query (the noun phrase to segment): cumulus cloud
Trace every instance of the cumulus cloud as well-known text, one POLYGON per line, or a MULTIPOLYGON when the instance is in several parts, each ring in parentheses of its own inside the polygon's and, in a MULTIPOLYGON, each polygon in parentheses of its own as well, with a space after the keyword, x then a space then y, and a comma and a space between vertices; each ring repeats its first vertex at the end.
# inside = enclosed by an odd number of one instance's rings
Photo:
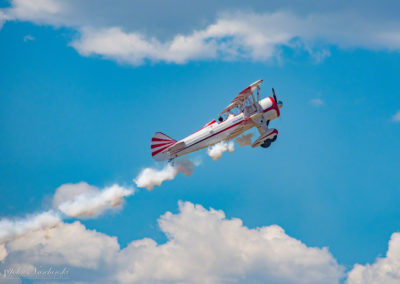
POLYGON ((215 58, 217 54, 217 45, 211 41, 206 42, 203 33, 195 33, 187 37, 182 35, 178 35, 168 42, 161 42, 155 38, 148 38, 141 34, 136 32, 127 33, 123 31, 118 27, 101 29, 85 28, 81 30, 81 37, 70 44, 83 56, 98 55, 124 63, 129 63, 135 65, 143 64, 147 60, 156 62, 161 61, 179 63, 183 63, 193 59, 204 59, 215 58))
POLYGON ((75 267, 95 269, 99 267, 101 263, 111 261, 120 248, 116 238, 91 230, 87 230, 78 220, 73 223, 61 223, 56 227, 46 230, 32 231, 20 238, 11 240, 5 244, 8 251, 7 264, 32 265, 74 266, 75 267))
POLYGON ((354 15, 342 14, 327 15, 323 14, 313 14, 306 16, 299 16, 290 12, 283 11, 271 13, 222 13, 215 22, 200 30, 196 30, 188 34, 176 34, 172 39, 164 41, 135 32, 124 31, 119 27, 111 27, 99 29, 85 27, 80 30, 82 36, 70 44, 83 56, 96 55, 134 65, 143 64, 147 60, 155 62, 161 61, 177 63, 185 63, 190 60, 211 59, 233 60, 242 59, 249 59, 259 61, 264 61, 279 55, 280 47, 303 48, 319 62, 331 53, 325 48, 318 50, 313 48, 315 42, 322 41, 328 44, 338 45, 343 48, 352 47, 362 47, 376 49, 400 49, 399 32, 400 22, 392 25, 378 26, 370 24, 364 19, 354 15), (365 31, 364 20, 369 29, 365 31), (304 43, 299 45, 298 41, 304 43))
POLYGON ((252 140, 251 140, 253 136, 253 134, 251 133, 249 133, 245 135, 244 134, 236 139, 235 142, 236 142, 241 146, 252 145, 252 140))
POLYGON ((389 245, 386 257, 381 257, 376 259, 375 263, 371 264, 362 265, 358 264, 354 265, 353 269, 348 274, 347 284, 381 284, 379 283, 391 284, 400 283, 400 233, 393 233, 389 242, 389 245))
POLYGON ((63 21, 61 21, 62 15, 67 12, 68 6, 64 5, 62 1, 50 0, 12 0, 12 7, 10 8, 3 9, 8 17, 9 20, 16 20, 31 21, 35 23, 42 24, 55 24, 58 22, 63 25, 63 21))
POLYGON ((272 13, 225 13, 220 15, 215 22, 200 30, 195 30, 188 34, 177 34, 169 40, 161 41, 156 38, 146 36, 137 32, 124 31, 121 27, 111 27, 99 29, 87 28, 80 29, 81 37, 70 44, 81 54, 85 56, 96 55, 122 62, 136 65, 145 63, 146 60, 156 62, 161 61, 177 63, 185 63, 190 60, 211 59, 231 60, 248 59, 259 61, 264 61, 279 56, 282 45, 293 48, 303 48, 319 62, 331 53, 324 48, 320 50, 313 48, 315 42, 322 41, 328 44, 338 45, 343 48, 350 47, 362 47, 376 49, 400 49, 399 32, 400 22, 395 25, 382 27, 376 26, 366 23, 369 28, 368 31, 358 23, 366 21, 366 19, 360 19, 352 15, 343 14, 333 15, 315 14, 300 17, 290 12, 276 12, 272 13), (303 44, 299 45, 295 42, 300 40, 303 44), (342 26, 339 31, 338 25, 342 26))
POLYGON ((8 253, 6 260, 9 264, 18 263, 22 265, 49 265, 58 266, 69 265, 74 272, 72 281, 81 281, 80 276, 90 282, 103 283, 230 283, 234 282, 247 283, 337 283, 343 275, 343 267, 338 264, 327 248, 308 247, 302 242, 287 235, 282 228, 276 225, 250 229, 243 225, 240 219, 227 219, 222 211, 213 209, 207 210, 201 206, 186 202, 180 202, 178 214, 167 213, 160 217, 159 226, 168 239, 165 243, 159 244, 148 238, 133 241, 125 248, 121 250, 116 238, 86 228, 78 221, 71 224, 63 223, 46 231, 35 231, 20 238, 7 242, 6 246, 8 253), (95 268, 97 273, 91 273, 95 268))
POLYGON ((105 188, 101 190, 84 182, 74 184, 65 184, 57 188, 56 192, 53 198, 53 205, 54 209, 37 214, 28 215, 24 218, 18 218, 14 219, 4 218, 0 219, 0 261, 7 257, 8 253, 5 244, 11 241, 15 241, 27 235, 35 234, 46 234, 50 229, 60 225, 62 222, 60 212, 68 216, 75 217, 91 217, 96 216, 109 209, 120 206, 124 197, 128 196, 133 194, 133 190, 114 185, 105 188))
POLYGON ((165 165, 162 169, 150 168, 146 168, 141 171, 137 177, 133 180, 138 187, 148 188, 146 189, 151 190, 156 186, 160 186, 164 181, 168 180, 172 180, 176 177, 178 173, 184 173, 185 176, 190 176, 192 173, 196 165, 193 161, 184 158, 165 165))
POLYGON ((97 216, 110 209, 120 207, 124 198, 133 194, 134 190, 130 188, 125 188, 115 184, 109 187, 106 187, 101 190, 84 182, 81 182, 76 184, 65 184, 57 188, 56 192, 53 198, 53 207, 56 208, 66 215, 72 217, 92 217, 97 216))
POLYGON ((70 44, 83 56, 96 55, 135 65, 142 64, 147 60, 156 62, 161 61, 177 63, 185 63, 190 60, 211 59, 231 60, 244 58, 264 61, 278 54, 277 48, 282 45, 291 46, 290 40, 300 35, 295 30, 307 24, 290 13, 282 12, 265 14, 247 13, 224 13, 213 23, 201 30, 196 30, 189 34, 177 34, 171 39, 163 42, 153 37, 147 37, 137 32, 127 32, 118 27, 111 27, 102 29, 82 28, 80 38, 70 44))
MULTIPOLYGON (((0 219, 0 261, 4 260, 8 254, 7 248, 9 243, 14 243, 23 238, 27 235, 31 236, 36 235, 40 236, 48 234, 50 229, 63 225, 60 211, 65 215, 72 217, 95 217, 110 209, 120 207, 124 197, 134 194, 133 189, 125 188, 118 185, 112 185, 101 190, 97 187, 91 186, 84 182, 75 184, 65 184, 56 189, 53 199, 53 205, 54 209, 37 214, 28 215, 24 218, 18 218, 14 219, 4 218, 0 219)), ((26 242, 23 239, 22 243, 26 242)), ((68 237, 72 237, 70 234, 68 237)))
MULTIPOLYGON (((341 48, 350 48, 357 47, 371 49, 400 51, 400 20, 391 13, 395 8, 383 5, 376 9, 366 9, 367 4, 360 7, 355 4, 338 5, 339 8, 325 12, 310 5, 302 5, 301 9, 293 4, 294 10, 281 10, 277 4, 273 9, 261 6, 257 13, 250 10, 243 12, 235 12, 235 4, 219 7, 218 14, 213 15, 213 21, 207 13, 205 24, 188 23, 182 26, 191 27, 192 30, 173 28, 160 34, 169 35, 164 37, 156 33, 143 32, 149 27, 150 30, 157 30, 152 24, 144 19, 136 21, 136 16, 124 20, 126 5, 146 6, 152 13, 151 4, 129 4, 122 2, 110 8, 106 2, 97 6, 109 7, 95 9, 98 13, 93 13, 92 7, 87 1, 31 0, 15 0, 11 2, 11 7, 0 10, 0 22, 9 19, 31 21, 36 23, 70 27, 78 31, 79 35, 70 43, 82 56, 98 56, 124 63, 136 65, 152 62, 186 63, 191 60, 235 60, 248 59, 258 61, 263 61, 278 57, 282 46, 305 50, 318 62, 330 55, 328 45, 335 45, 341 48), (136 23, 133 27, 130 22, 136 23)), ((173 22, 168 19, 176 15, 165 11, 158 11, 164 22, 173 22)), ((202 14, 193 13, 193 18, 200 23, 202 14)), ((191 9, 182 5, 182 15, 185 9, 191 9)), ((133 10, 142 10, 129 7, 133 10)))
POLYGON ((315 98, 310 100, 311 105, 316 106, 314 107, 319 107, 323 105, 324 105, 324 101, 322 99, 318 98, 315 98))
POLYGON ((209 147, 207 150, 207 154, 215 161, 222 157, 222 154, 227 151, 231 152, 230 153, 234 152, 234 143, 232 142, 225 142, 223 141, 209 147))
POLYGON ((400 111, 398 111, 393 115, 392 120, 394 122, 400 122, 400 111))

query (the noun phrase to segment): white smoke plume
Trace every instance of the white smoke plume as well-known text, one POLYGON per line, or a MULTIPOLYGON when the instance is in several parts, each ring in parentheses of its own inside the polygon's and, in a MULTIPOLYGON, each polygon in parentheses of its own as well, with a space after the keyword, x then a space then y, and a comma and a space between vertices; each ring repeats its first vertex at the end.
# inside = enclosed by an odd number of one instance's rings
POLYGON ((72 217, 94 217, 103 213, 105 211, 120 206, 124 198, 133 194, 134 190, 130 188, 125 188, 116 184, 109 187, 106 187, 102 190, 94 186, 92 186, 84 182, 81 182, 76 184, 65 184, 57 188, 56 192, 53 198, 53 207, 56 208, 66 215, 72 217))
POLYGON ((229 151, 230 153, 234 152, 234 144, 233 142, 229 142, 227 143, 223 141, 222 141, 208 148, 207 152, 210 157, 215 161, 222 157, 222 155, 224 152, 229 151))
POLYGON ((0 252, 0 256, 6 254, 4 247, 1 247, 1 243, 2 244, 8 241, 19 237, 28 233, 32 231, 40 230, 53 227, 62 221, 59 214, 51 210, 35 215, 30 215, 23 219, 10 220, 6 218, 0 219, 0 252))
POLYGON ((236 142, 241 146, 252 145, 252 141, 251 140, 253 136, 253 133, 249 133, 245 135, 240 136, 234 141, 236 142))
POLYGON ((152 168, 146 168, 142 170, 134 181, 138 187, 143 187, 149 189, 147 190, 151 190, 156 186, 161 186, 162 182, 168 180, 172 180, 176 177, 178 173, 184 173, 186 177, 191 175, 196 165, 194 162, 188 159, 180 159, 182 160, 175 161, 173 165, 169 163, 162 168, 161 170, 152 168))

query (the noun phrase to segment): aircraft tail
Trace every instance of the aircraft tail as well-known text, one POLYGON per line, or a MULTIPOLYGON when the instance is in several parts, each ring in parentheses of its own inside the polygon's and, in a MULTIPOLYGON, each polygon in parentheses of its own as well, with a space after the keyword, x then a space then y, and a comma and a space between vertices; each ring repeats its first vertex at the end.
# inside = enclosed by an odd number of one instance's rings
POLYGON ((163 151, 167 149, 176 143, 177 141, 161 132, 156 132, 153 136, 151 142, 151 147, 152 157, 157 161, 161 161, 166 160, 169 158, 167 153, 163 152, 163 151))

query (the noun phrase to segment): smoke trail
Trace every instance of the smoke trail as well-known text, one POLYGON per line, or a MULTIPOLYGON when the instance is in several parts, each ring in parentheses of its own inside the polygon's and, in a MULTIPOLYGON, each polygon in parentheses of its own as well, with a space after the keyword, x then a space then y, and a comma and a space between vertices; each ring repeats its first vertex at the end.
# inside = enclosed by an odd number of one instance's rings
POLYGON ((188 159, 180 159, 182 160, 175 161, 173 165, 169 164, 166 165, 160 170, 152 168, 146 168, 141 171, 137 177, 133 180, 138 187, 143 187, 149 189, 147 190, 151 190, 156 186, 160 186, 163 181, 170 180, 174 179, 178 173, 184 173, 186 177, 191 175, 196 165, 194 162, 188 159))
POLYGON ((94 186, 92 186, 84 182, 82 182, 75 184, 64 184, 57 189, 53 199, 53 207, 56 208, 66 215, 72 217, 94 217, 100 215, 105 211, 121 205, 124 197, 132 195, 135 191, 129 188, 125 188, 115 184, 102 190, 94 186))
POLYGON ((253 136, 253 133, 249 133, 245 135, 240 136, 234 141, 236 142, 241 146, 252 145, 252 141, 251 140, 253 136))
MULTIPOLYGON (((121 206, 125 197, 135 194, 133 188, 126 188, 115 184, 109 187, 102 189, 90 185, 84 182, 74 184, 64 184, 57 188, 52 201, 53 210, 46 211, 39 214, 32 215, 19 219, 12 219, 4 218, 0 219, 0 262, 6 258, 8 253, 6 247, 7 242, 35 231, 46 230, 54 227, 61 223, 63 214, 70 217, 94 217, 99 215, 108 210, 121 206)), ((165 180, 172 179, 179 173, 183 173, 187 176, 190 176, 194 169, 195 163, 187 159, 176 161, 174 165, 169 164, 160 170, 149 168, 144 169, 135 180, 136 184, 141 187, 145 187, 150 190, 156 185, 160 185, 165 180)))
POLYGON ((234 152, 234 144, 233 142, 229 142, 227 143, 223 141, 221 142, 216 144, 208 148, 207 152, 210 157, 215 161, 219 159, 225 151, 229 151, 230 153, 234 152))
MULTIPOLYGON (((16 238, 32 231, 34 231, 53 227, 62 221, 58 213, 51 210, 36 215, 32 215, 28 216, 24 219, 20 219, 12 220, 6 218, 0 219, 0 245, 12 239, 16 238)), ((0 254, 4 254, 3 250, 0 254)))

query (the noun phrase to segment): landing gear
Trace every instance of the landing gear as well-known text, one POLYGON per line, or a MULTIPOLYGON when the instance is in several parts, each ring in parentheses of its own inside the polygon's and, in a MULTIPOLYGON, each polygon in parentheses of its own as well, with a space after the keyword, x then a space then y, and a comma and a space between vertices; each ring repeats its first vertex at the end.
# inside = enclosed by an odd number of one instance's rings
POLYGON ((263 144, 259 145, 262 146, 260 147, 267 148, 271 145, 272 141, 271 139, 266 139, 268 140, 265 140, 263 144))
POLYGON ((263 148, 268 148, 271 144, 271 143, 276 141, 277 137, 277 134, 274 138, 270 139, 266 139, 263 144, 259 145, 263 148))

